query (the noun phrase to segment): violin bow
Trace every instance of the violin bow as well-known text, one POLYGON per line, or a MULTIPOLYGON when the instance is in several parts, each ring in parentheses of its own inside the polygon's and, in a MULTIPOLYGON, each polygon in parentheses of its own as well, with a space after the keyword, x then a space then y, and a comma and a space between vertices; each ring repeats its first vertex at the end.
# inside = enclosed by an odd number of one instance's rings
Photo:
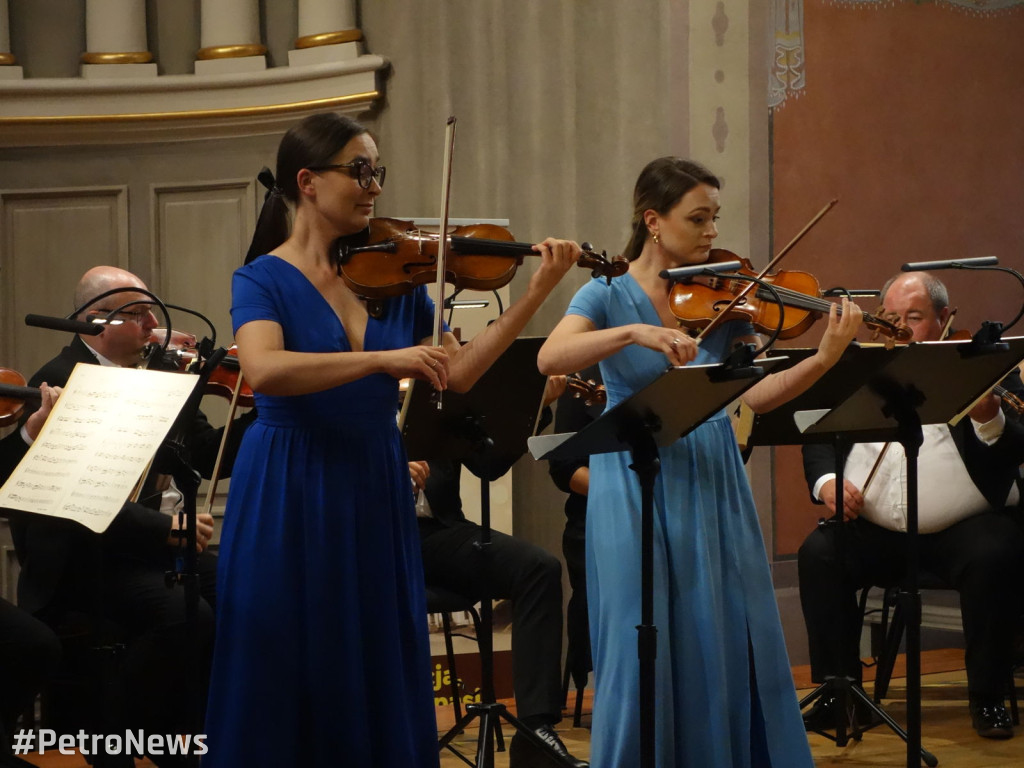
POLYGON ((207 491, 204 508, 206 513, 212 515, 214 501, 216 494, 226 444, 236 413, 244 376, 244 372, 240 368, 229 406, 226 420, 207 491))
MULTIPOLYGON (((449 116, 447 121, 442 176, 442 185, 437 262, 437 281, 436 285, 437 301, 435 308, 435 321, 432 345, 439 348, 442 344, 444 327, 445 277, 446 277, 448 211, 456 122, 455 116, 449 116)), ((437 394, 437 409, 442 410, 442 398, 440 390, 437 394)))
MULTIPOLYGON (((837 203, 839 199, 833 199, 828 202, 764 268, 757 276, 758 280, 764 278, 782 259, 837 203)), ((696 338, 698 345, 704 336, 723 322, 728 313, 754 289, 756 283, 751 281, 747 284, 711 322, 700 331, 696 338)))

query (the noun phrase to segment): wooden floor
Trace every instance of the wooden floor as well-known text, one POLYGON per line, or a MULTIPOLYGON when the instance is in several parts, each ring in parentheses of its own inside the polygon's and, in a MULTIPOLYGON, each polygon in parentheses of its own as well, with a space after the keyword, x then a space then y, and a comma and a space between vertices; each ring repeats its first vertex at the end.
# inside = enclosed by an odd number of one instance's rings
MULTIPOLYGON (((922 709, 922 745, 938 759, 939 768, 1007 768, 1024 766, 1024 728, 1018 728, 1017 738, 1002 742, 979 738, 971 726, 967 703, 962 650, 924 651, 922 658, 922 709)), ((906 744, 884 725, 867 732, 859 742, 852 741, 843 748, 816 734, 808 735, 816 768, 850 768, 860 766, 908 766, 906 744)), ((556 729, 571 753, 583 759, 589 758, 590 691, 584 697, 583 728, 572 729, 570 713, 556 729)), ((884 701, 883 706, 899 724, 905 724, 905 686, 903 661, 900 657, 889 692, 892 698, 884 701)), ((793 672, 801 697, 812 689, 808 667, 796 667, 793 672)), ((476 729, 469 729, 456 743, 472 761, 477 733, 476 729)), ((441 768, 455 768, 466 764, 446 750, 441 757, 441 768)), ((438 709, 439 728, 451 727, 452 719, 449 707, 438 709)), ((495 754, 495 768, 508 768, 507 752, 495 754)), ((866 670, 865 684, 870 695, 871 670, 866 670)), ((1018 680, 1018 685, 1024 687, 1024 680, 1018 680)), ((512 702, 505 702, 513 712, 512 702)))
MULTIPOLYGON (((922 745, 938 758, 940 768, 1007 768, 1024 765, 1024 729, 1019 728, 1017 738, 1001 742, 979 738, 971 728, 967 705, 962 650, 925 651, 922 655, 922 745)), ((883 725, 863 735, 862 740, 840 748, 826 738, 811 734, 809 739, 817 768, 848 768, 862 766, 908 766, 905 743, 883 725)), ((571 728, 571 712, 557 729, 568 749, 576 756, 585 759, 590 756, 590 690, 585 692, 582 728, 571 728)), ((886 710, 901 724, 905 722, 904 684, 901 659, 890 687, 891 698, 883 702, 886 710)), ((48 754, 42 757, 34 756, 29 761, 44 768, 87 768, 81 757, 48 754)), ((475 764, 474 756, 477 730, 471 727, 455 739, 454 744, 475 764)), ((798 667, 793 669, 794 681, 803 696, 811 687, 808 668, 798 667)), ((437 712, 439 733, 445 733, 452 726, 454 718, 450 707, 438 707, 437 712)), ((441 757, 441 768, 455 768, 467 764, 445 749, 441 757)), ((495 768, 508 768, 507 752, 496 752, 494 762, 495 768)), ((153 768, 149 761, 139 761, 136 768, 153 768)), ((871 674, 869 669, 865 681, 869 694, 871 674)), ((513 702, 504 702, 514 713, 513 702)), ((1024 680, 1018 679, 1018 685, 1024 686, 1024 680)))

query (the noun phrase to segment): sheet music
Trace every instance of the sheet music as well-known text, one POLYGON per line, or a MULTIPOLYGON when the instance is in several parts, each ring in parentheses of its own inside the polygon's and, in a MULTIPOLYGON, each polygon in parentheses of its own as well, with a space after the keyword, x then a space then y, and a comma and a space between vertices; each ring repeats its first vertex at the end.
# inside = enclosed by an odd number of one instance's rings
POLYGON ((80 364, 75 369, 36 441, 0 491, 0 507, 74 520, 97 533, 102 533, 116 516, 169 431, 195 385, 196 377, 184 374, 80 364))

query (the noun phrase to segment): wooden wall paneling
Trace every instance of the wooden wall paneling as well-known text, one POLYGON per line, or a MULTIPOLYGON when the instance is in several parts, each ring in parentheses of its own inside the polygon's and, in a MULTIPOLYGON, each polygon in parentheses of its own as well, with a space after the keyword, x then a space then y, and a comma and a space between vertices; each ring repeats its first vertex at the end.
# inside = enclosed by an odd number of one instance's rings
MULTIPOLYGON (((229 346, 232 339, 230 316, 231 292, 231 274, 241 265, 255 226, 257 207, 255 180, 226 179, 189 184, 151 184, 153 255, 153 270, 155 288, 161 299, 197 310, 207 316, 216 326, 218 345, 229 346)), ((203 337, 209 332, 201 322, 182 313, 172 313, 172 322, 203 337)))
POLYGON ((74 288, 82 274, 93 265, 108 264, 129 268, 128 207, 127 186, 114 186, 0 191, 0 326, 3 351, 0 365, 18 370, 29 377, 70 338, 54 331, 25 327, 23 320, 26 313, 63 316, 72 310, 74 288))

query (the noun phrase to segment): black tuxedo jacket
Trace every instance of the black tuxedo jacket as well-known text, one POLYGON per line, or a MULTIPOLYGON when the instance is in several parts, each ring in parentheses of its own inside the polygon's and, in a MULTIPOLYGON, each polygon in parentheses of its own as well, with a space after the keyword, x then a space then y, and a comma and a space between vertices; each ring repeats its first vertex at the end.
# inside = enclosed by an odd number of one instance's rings
MULTIPOLYGON (((993 445, 987 445, 978 439, 970 419, 965 417, 956 426, 951 428, 951 435, 971 479, 993 509, 998 510, 1006 507, 1006 499, 1012 486, 1020 477, 1020 466, 1024 461, 1024 425, 1008 416, 1003 434, 993 445)), ((805 475, 809 490, 813 491, 813 486, 821 476, 835 472, 836 464, 835 447, 831 444, 808 444, 803 447, 803 459, 805 475)), ((844 459, 849 452, 847 448, 844 459)))
MULTIPOLYGON (((103 534, 97 535, 75 522, 44 516, 10 511, 12 537, 21 566, 18 588, 19 606, 36 614, 57 601, 64 605, 79 603, 96 592, 104 565, 113 565, 120 561, 130 561, 165 568, 170 551, 167 542, 172 522, 170 517, 159 512, 160 493, 153 491, 155 476, 162 468, 155 465, 144 485, 140 503, 127 502, 103 534)), ((56 386, 64 386, 77 363, 98 364, 98 360, 78 336, 30 379, 30 387, 44 382, 56 386)), ((214 429, 200 411, 191 426, 188 441, 193 467, 206 477, 212 472, 223 429, 214 429)), ((0 468, 5 478, 28 449, 17 430, 4 440, 0 452, 0 468)), ((245 426, 253 420, 255 414, 246 414, 233 426, 222 464, 224 476, 228 476, 245 426)))

